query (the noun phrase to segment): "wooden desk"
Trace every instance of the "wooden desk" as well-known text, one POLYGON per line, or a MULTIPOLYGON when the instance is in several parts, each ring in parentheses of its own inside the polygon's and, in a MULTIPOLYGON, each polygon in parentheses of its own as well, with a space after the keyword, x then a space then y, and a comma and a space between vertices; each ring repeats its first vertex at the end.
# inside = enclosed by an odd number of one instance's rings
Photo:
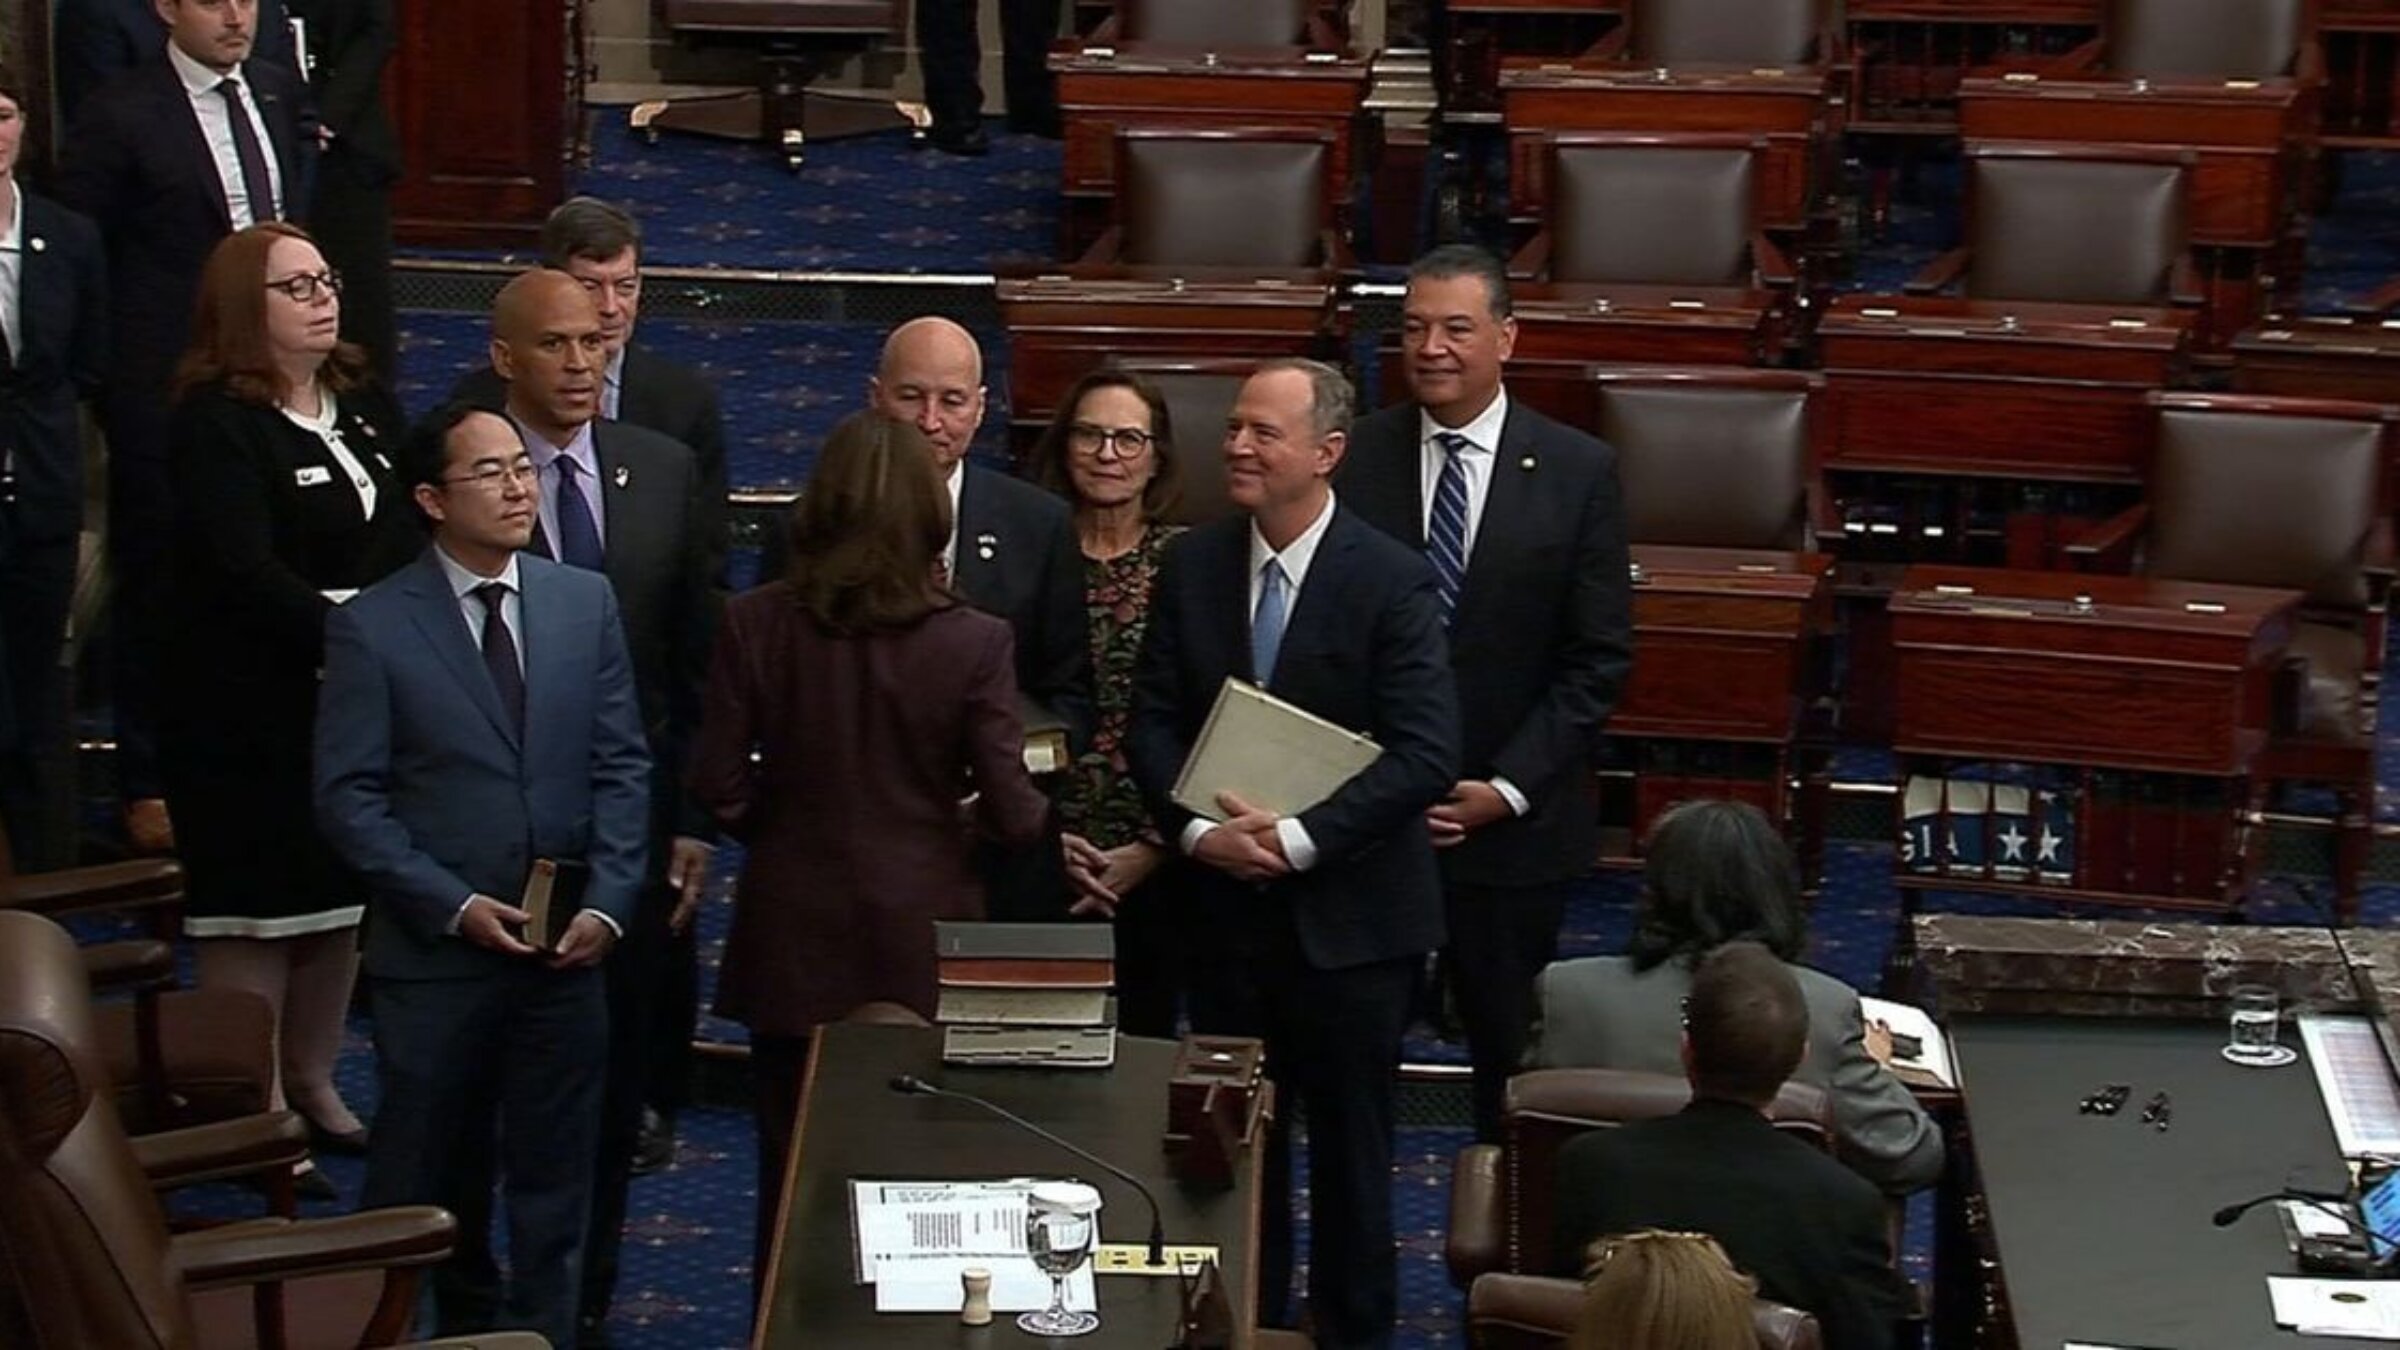
MULTIPOLYGON (((1895 692, 1893 744, 1907 775, 1946 778, 1959 761, 2049 766, 2050 791, 2068 798, 2076 842, 2071 870, 2047 880, 2020 866, 2013 877, 1989 850, 1978 865, 1949 859, 1903 872, 1895 879, 1904 890, 2002 890, 2097 902, 2223 909, 2238 905, 2248 863, 2242 813, 2263 804, 2249 771, 2271 728, 2277 678, 2301 596, 2298 592, 2097 575, 1920 566, 1907 570, 1889 601, 1895 692)), ((1937 837, 1952 837, 1954 816, 1944 805, 1937 837)), ((1900 806, 1903 834, 1910 824, 1905 791, 1900 806)), ((1996 792, 1985 810, 1999 814, 1996 792)))
POLYGON ((2326 82, 2321 128, 2323 145, 2335 149, 2384 149, 2400 145, 2400 0, 2323 0, 2319 7, 2319 39, 2324 51, 2326 82))
POLYGON ((1333 182, 1339 187, 1337 213, 1348 221, 1354 159, 1364 122, 1360 111, 1370 71, 1367 58, 1344 53, 1312 53, 1300 48, 1212 52, 1137 42, 1088 45, 1072 41, 1060 44, 1050 57, 1064 123, 1062 257, 1078 257, 1105 227, 1115 188, 1114 137, 1120 128, 1214 129, 1284 127, 1329 131, 1334 136, 1333 182))
MULTIPOLYGON (((1690 366, 1769 366, 1780 358, 1786 338, 1787 315, 1780 294, 1739 288, 1521 283, 1513 287, 1518 337, 1506 372, 1512 397, 1523 397, 1529 405, 1572 426, 1593 426, 1598 410, 1588 366, 1630 363, 1690 366)), ((1383 344, 1385 389, 1402 388, 1396 335, 1383 344)))
POLYGON ((2180 311, 1932 297, 1852 295, 1839 296, 1824 312, 1817 330, 1831 431, 1826 468, 2137 484, 2147 471, 2152 437, 2146 392, 2182 383, 2191 317, 2180 311))
POLYGON ((1844 10, 1849 42, 1858 70, 1849 128, 1858 132, 1933 138, 1957 135, 1957 91, 1962 81, 1973 76, 2032 69, 2075 48, 2097 34, 2101 7, 2097 0, 1849 0, 1844 10))
POLYGON ((1838 142, 1840 106, 1834 74, 1826 69, 1638 68, 1615 62, 1514 58, 1503 62, 1499 82, 1510 148, 1511 217, 1521 225, 1543 222, 1548 201, 1546 136, 1565 131, 1724 133, 1764 138, 1768 145, 1757 166, 1758 217, 1765 229, 1796 235, 1803 232, 1831 189, 1832 165, 1824 158, 1838 142))
POLYGON ((1346 327, 1331 277, 1309 274, 1264 277, 1215 269, 1078 268, 999 280, 999 309, 1009 342, 1010 436, 1020 455, 1039 435, 1072 382, 1115 357, 1163 361, 1260 360, 1275 356, 1326 357, 1338 361, 1346 327))
POLYGON ((2400 319, 2274 316, 2234 338, 2234 388, 2241 392, 2354 400, 2382 404, 2400 404, 2400 319))
MULTIPOLYGON (((820 1350, 824 1347, 956 1347, 1026 1340, 1009 1324, 982 1331, 963 1329, 954 1315, 878 1315, 871 1287, 854 1282, 848 1181, 857 1176, 907 1179, 1076 1176, 1102 1191, 1101 1238, 1113 1242, 1143 1242, 1148 1232, 1148 1209, 1130 1186, 967 1104, 896 1094, 887 1087, 894 1074, 914 1074, 947 1088, 987 1097, 1139 1175, 1159 1197, 1168 1241, 1218 1243, 1243 1347, 1254 1325, 1261 1156, 1249 1153, 1233 1190, 1214 1194, 1182 1191, 1166 1172, 1160 1149, 1167 1118, 1167 1085, 1177 1049, 1171 1042, 1121 1037, 1117 1065, 1111 1071, 947 1068, 940 1063, 940 1033, 933 1029, 832 1024, 813 1043, 787 1182, 787 1198, 753 1350, 820 1350)), ((1102 1328, 1078 1345, 1153 1350, 1175 1339, 1179 1292, 1176 1278, 1103 1276, 1096 1279, 1102 1328)))

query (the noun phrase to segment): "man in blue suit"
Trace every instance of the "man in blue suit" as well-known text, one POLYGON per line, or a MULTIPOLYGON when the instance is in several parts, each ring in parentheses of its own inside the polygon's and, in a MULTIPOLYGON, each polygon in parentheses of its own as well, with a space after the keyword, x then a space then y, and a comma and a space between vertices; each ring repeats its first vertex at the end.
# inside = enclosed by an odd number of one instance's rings
POLYGON ((608 581, 600 574, 521 554, 537 519, 534 468, 514 427, 494 413, 449 409, 412 436, 405 459, 417 504, 434 525, 433 544, 420 559, 331 614, 316 742, 317 817, 330 842, 371 885, 364 943, 382 1089, 362 1203, 458 1205, 460 1139, 498 1131, 513 1275, 505 1294, 478 1287, 486 1271, 437 1270, 434 1287, 444 1335, 512 1327, 571 1346, 608 1048, 607 1003, 598 967, 630 922, 645 869, 650 763, 623 625, 608 581), (586 866, 583 907, 548 951, 523 941, 520 899, 537 858, 586 866))
MULTIPOLYGON (((1344 377, 1316 361, 1267 361, 1242 387, 1225 440, 1229 498, 1246 513, 1193 529, 1168 552, 1154 588, 1127 745, 1132 769, 1164 837, 1179 842, 1197 909, 1214 916, 1195 982, 1194 1029, 1262 1037, 1282 1101, 1297 1100, 1309 1123, 1312 1226, 1310 1293, 1319 1346, 1388 1347, 1396 1319, 1396 1266, 1390 1196, 1393 1083, 1417 969, 1444 936, 1440 883, 1424 815, 1457 781, 1459 717, 1432 572, 1424 558, 1336 504, 1329 480, 1345 449, 1352 397, 1344 377), (1174 804, 1171 790, 1226 679, 1252 680, 1315 715, 1373 738, 1381 753, 1322 802, 1288 818, 1253 808, 1230 792, 1217 803, 1228 818, 1215 824, 1174 804)), ((1269 1136, 1260 1300, 1264 1320, 1285 1324, 1292 1266, 1288 1129, 1280 1118, 1269 1136)))

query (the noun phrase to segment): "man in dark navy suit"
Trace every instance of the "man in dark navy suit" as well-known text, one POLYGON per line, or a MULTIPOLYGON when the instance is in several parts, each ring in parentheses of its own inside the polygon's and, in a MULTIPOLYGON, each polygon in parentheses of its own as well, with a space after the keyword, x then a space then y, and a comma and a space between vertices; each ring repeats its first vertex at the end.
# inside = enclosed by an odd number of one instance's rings
POLYGON ((258 0, 156 0, 166 27, 146 61, 123 71, 84 100, 66 137, 58 190, 62 202, 100 225, 107 252, 112 305, 110 369, 100 411, 109 446, 109 557, 113 581, 120 789, 136 846, 162 850, 173 841, 156 776, 153 725, 156 604, 174 519, 165 457, 171 376, 186 344, 200 272, 213 247, 229 233, 260 221, 295 218, 307 200, 314 136, 297 73, 287 62, 252 59, 258 0))
POLYGON ((1346 505, 1393 538, 1422 551, 1437 573, 1463 715, 1463 776, 1427 815, 1445 883, 1450 983, 1469 1039, 1478 1137, 1497 1141, 1506 1080, 1518 1067, 1531 1026, 1534 979, 1554 957, 1569 883, 1589 870, 1597 850, 1597 813, 1588 782, 1597 740, 1631 666, 1630 566, 1613 453, 1602 443, 1508 398, 1501 372, 1516 337, 1506 276, 1497 258, 1473 246, 1448 246, 1427 255, 1411 269, 1403 313, 1403 358, 1412 399, 1360 421, 1336 482, 1346 505))
POLYGON ((328 841, 371 887, 364 940, 381 1088, 362 1203, 369 1207, 426 1202, 481 1215, 459 1158, 468 1140, 499 1137, 508 1212, 511 1281, 495 1308, 450 1297, 448 1264, 434 1281, 444 1334, 520 1328, 572 1346, 608 1049, 607 1006, 599 967, 633 919, 644 871, 651 768, 625 628, 607 578, 522 552, 538 518, 537 469, 513 426, 493 413, 452 409, 412 436, 406 460, 416 502, 436 528, 422 558, 330 613, 316 744, 317 820, 328 841), (586 867, 583 906, 548 950, 527 944, 521 900, 537 858, 586 867))
POLYGON ((34 871, 68 865, 68 838, 44 829, 53 792, 45 768, 66 755, 59 661, 74 587, 84 499, 84 461, 79 405, 96 394, 107 370, 106 269, 99 233, 90 221, 22 188, 14 173, 26 128, 25 87, 16 71, 0 66, 0 658, 0 815, 19 868, 34 871))
MULTIPOLYGON (((1245 513, 1196 528, 1170 548, 1154 588, 1127 745, 1132 770, 1164 837, 1179 842, 1194 909, 1214 919, 1196 980, 1195 1029, 1263 1037, 1281 1101, 1296 1104, 1309 1123, 1312 1226, 1310 1293, 1317 1344, 1329 1347, 1389 1346, 1398 1302, 1390 1190, 1395 1072, 1420 962, 1443 938, 1439 878, 1423 816, 1457 781, 1459 713, 1443 641, 1434 576, 1421 556, 1380 533, 1335 498, 1329 480, 1343 457, 1352 394, 1342 375, 1315 361, 1267 361, 1244 385, 1231 415, 1225 448, 1229 498, 1245 513), (1381 753, 1322 803, 1281 818, 1227 794, 1217 823, 1177 806, 1170 792, 1226 680, 1253 680, 1281 698, 1376 741, 1381 753)), ((1262 1317, 1286 1322, 1292 1260, 1288 1108, 1270 1133, 1262 1259, 1262 1317)))
MULTIPOLYGON (((125 71, 155 57, 163 34, 156 0, 58 0, 52 41, 57 101, 63 121, 71 126, 85 98, 125 71)), ((282 0, 258 0, 253 58, 299 71, 295 51, 282 0)))

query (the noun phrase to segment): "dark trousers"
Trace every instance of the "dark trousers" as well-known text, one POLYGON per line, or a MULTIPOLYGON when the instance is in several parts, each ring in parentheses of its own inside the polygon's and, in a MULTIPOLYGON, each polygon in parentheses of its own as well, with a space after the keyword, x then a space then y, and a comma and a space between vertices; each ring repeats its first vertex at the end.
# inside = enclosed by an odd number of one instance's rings
POLYGON ((1233 950, 1212 952, 1192 1009, 1196 1031, 1263 1037, 1279 1110, 1266 1146, 1259 1314, 1268 1325, 1291 1325, 1292 1234, 1290 1120, 1295 1111, 1305 1117, 1309 1139, 1311 1242, 1309 1292, 1317 1345, 1328 1350, 1390 1346, 1397 1312, 1397 1265, 1391 1202, 1394 1086, 1399 1055, 1421 959, 1408 957, 1340 970, 1311 968, 1302 953, 1286 904, 1261 898, 1241 916, 1224 915, 1233 950))
POLYGON ((379 380, 388 388, 396 387, 398 343, 392 284, 392 220, 388 187, 372 183, 372 172, 357 166, 337 149, 326 156, 318 173, 309 227, 329 265, 342 274, 341 339, 363 347, 379 380))
POLYGON ((1175 1038, 1182 1002, 1193 980, 1192 926, 1178 868, 1165 864, 1125 898, 1114 921, 1119 1029, 1125 1034, 1165 1039, 1175 1038))
POLYGON ((590 1222, 585 1247, 582 1305, 586 1317, 603 1318, 614 1296, 642 1109, 653 1084, 653 1067, 662 1056, 657 1043, 674 1014, 674 1001, 681 998, 683 1036, 687 1051, 696 983, 696 950, 690 930, 678 937, 668 929, 677 894, 659 875, 646 885, 630 930, 604 965, 611 1031, 590 1222))
MULTIPOLYGON (((928 107, 936 128, 966 128, 982 115, 983 93, 979 77, 981 54, 977 0, 915 0, 915 25, 928 107)), ((1059 0, 1000 0, 1005 95, 1012 116, 1045 117, 1055 106, 1054 86, 1047 69, 1048 48, 1059 32, 1059 0)))
POLYGON ((754 1116, 757 1138, 756 1208, 754 1221, 753 1308, 763 1307, 766 1279, 782 1213, 797 1116, 812 1038, 752 1034, 751 1059, 754 1116))
POLYGON ((72 860, 71 831, 62 839, 46 828, 55 822, 56 775, 66 759, 65 682, 60 660, 75 581, 77 542, 73 535, 53 540, 24 540, 0 525, 0 660, 0 696, 7 700, 0 717, 0 823, 5 825, 18 870, 37 871, 65 866, 72 860))
POLYGON ((532 960, 487 977, 420 981, 376 978, 369 985, 381 1095, 371 1140, 361 1207, 435 1203, 460 1217, 457 1249, 431 1281, 442 1336, 500 1329, 536 1331, 561 1348, 575 1344, 578 1291, 607 1055, 607 1007, 601 974, 594 970, 559 972, 532 960), (489 1182, 476 1197, 461 1165, 466 1140, 496 1140, 507 1213, 510 1274, 504 1288, 490 1247, 489 1182))
POLYGON ((109 507, 106 548, 110 567, 109 644, 119 797, 130 802, 164 794, 157 763, 164 634, 171 608, 173 507, 169 473, 163 453, 163 416, 115 408, 110 416, 109 507), (120 448, 143 436, 155 436, 156 457, 120 448))
POLYGON ((1567 890, 1565 882, 1542 885, 1493 887, 1456 884, 1446 885, 1447 969, 1456 1005, 1467 1036, 1473 1075, 1473 1103, 1478 1140, 1499 1143, 1506 1083, 1520 1068, 1535 1013, 1535 979, 1555 957, 1567 890))

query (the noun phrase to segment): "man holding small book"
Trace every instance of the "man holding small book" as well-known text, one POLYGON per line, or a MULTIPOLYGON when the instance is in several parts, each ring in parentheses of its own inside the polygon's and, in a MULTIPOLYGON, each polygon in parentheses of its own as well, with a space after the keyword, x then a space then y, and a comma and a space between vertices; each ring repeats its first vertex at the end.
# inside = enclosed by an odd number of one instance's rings
MULTIPOLYGON (((1238 395, 1225 440, 1229 498, 1244 514, 1192 529, 1169 548, 1154 588, 1152 613, 1137 669, 1127 757, 1162 837, 1179 845, 1195 913, 1209 916, 1192 998, 1194 1030, 1264 1037, 1277 1090, 1310 1120, 1312 1232, 1310 1298, 1320 1347, 1389 1346, 1398 1301, 1390 1193, 1393 1077, 1419 963, 1442 940, 1442 895, 1423 815, 1457 780, 1459 719, 1431 569, 1420 554, 1386 537, 1336 503, 1329 479, 1342 458, 1353 397, 1346 379, 1320 362, 1279 359, 1262 364, 1238 395), (1190 810, 1177 786, 1188 759, 1239 760, 1199 741, 1212 707, 1229 680, 1255 683, 1292 708, 1295 734, 1363 733, 1377 747, 1373 759, 1318 800, 1282 814, 1246 800, 1240 783, 1224 784, 1190 810)), ((1270 1202, 1262 1241, 1262 1318, 1287 1324, 1292 1229, 1288 1203, 1270 1202)), ((1288 1106, 1269 1138, 1266 1193, 1289 1196, 1288 1106)))
POLYGON ((511 1280, 505 1294, 491 1287, 492 1270, 445 1265, 433 1277, 441 1335, 521 1328, 572 1345, 608 1046, 608 1009, 599 967, 631 921, 644 871, 651 766, 622 621, 605 577, 522 553, 536 520, 535 470, 515 429, 495 413, 450 409, 411 435, 403 460, 418 508, 433 522, 433 543, 418 560, 330 613, 315 745, 316 815, 328 842, 369 884, 363 959, 370 983, 381 1091, 362 1202, 368 1208, 416 1202, 487 1213, 463 1193, 462 1145, 498 1134, 508 1215, 511 1280), (553 894, 554 948, 531 946, 524 931, 527 879, 545 859, 582 876, 581 911, 567 917, 553 894))

